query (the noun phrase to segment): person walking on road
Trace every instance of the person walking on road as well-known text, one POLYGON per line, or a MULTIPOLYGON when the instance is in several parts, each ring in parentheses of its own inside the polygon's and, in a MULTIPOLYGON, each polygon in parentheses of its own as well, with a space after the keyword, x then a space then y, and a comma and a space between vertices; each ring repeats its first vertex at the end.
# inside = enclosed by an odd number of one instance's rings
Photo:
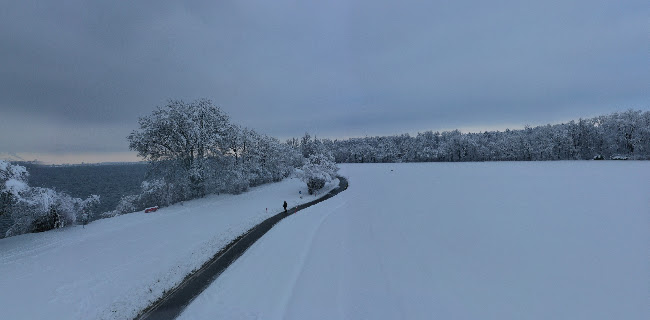
POLYGON ((286 201, 284 201, 283 206, 285 214, 287 211, 287 206, 288 206, 286 201))

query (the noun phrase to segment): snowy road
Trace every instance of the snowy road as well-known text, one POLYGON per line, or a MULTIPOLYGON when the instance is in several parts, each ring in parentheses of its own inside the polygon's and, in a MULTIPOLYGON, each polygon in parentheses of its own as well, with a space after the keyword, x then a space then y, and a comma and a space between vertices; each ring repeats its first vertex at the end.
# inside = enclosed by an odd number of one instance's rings
POLYGON ((341 173, 349 178, 351 188, 338 196, 285 219, 257 242, 184 311, 180 319, 622 319, 649 319, 647 282, 650 263, 648 252, 650 244, 648 191, 650 187, 650 162, 578 162, 344 165, 341 173))
POLYGON ((345 177, 338 177, 339 184, 336 188, 324 194, 319 192, 322 196, 315 200, 290 208, 286 211, 277 214, 263 221, 241 237, 227 246, 223 248, 221 252, 205 263, 203 267, 190 275, 179 285, 164 295, 161 299, 146 310, 138 319, 150 319, 157 320, 170 319, 175 319, 190 302, 201 293, 234 261, 240 256, 253 244, 257 241, 275 225, 290 215, 299 214, 302 210, 306 208, 328 200, 347 189, 348 183, 345 177))
POLYGON ((49 232, 0 239, 0 319, 132 319, 142 310, 183 280, 186 275, 202 265, 228 243, 263 220, 282 210, 282 201, 286 200, 290 207, 313 200, 315 196, 299 196, 298 191, 307 192, 306 185, 297 179, 286 179, 280 182, 261 186, 239 195, 210 196, 161 209, 154 213, 139 212, 93 222, 84 228, 77 226, 49 232))

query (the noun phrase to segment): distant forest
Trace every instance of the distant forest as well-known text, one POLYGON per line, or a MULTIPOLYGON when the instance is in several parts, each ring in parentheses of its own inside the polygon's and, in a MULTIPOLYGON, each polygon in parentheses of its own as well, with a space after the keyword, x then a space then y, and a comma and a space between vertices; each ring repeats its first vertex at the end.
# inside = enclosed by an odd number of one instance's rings
POLYGON ((407 134, 344 139, 346 140, 312 139, 308 133, 300 139, 295 138, 287 140, 287 143, 307 154, 314 150, 326 150, 332 153, 337 163, 382 163, 405 162, 452 162, 475 161, 527 161, 599 159, 625 158, 641 160, 650 159, 650 112, 629 111, 559 124, 533 127, 527 126, 521 130, 489 131, 478 133, 462 133, 458 130, 438 132, 428 131, 412 136, 407 134))

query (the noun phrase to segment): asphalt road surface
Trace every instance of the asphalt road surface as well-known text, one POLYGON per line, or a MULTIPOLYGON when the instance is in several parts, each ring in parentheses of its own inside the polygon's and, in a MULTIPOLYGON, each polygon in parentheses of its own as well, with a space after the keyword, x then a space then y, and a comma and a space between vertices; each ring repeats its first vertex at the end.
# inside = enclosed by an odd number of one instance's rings
POLYGON ((281 212, 267 219, 251 229, 246 233, 233 241, 225 247, 199 269, 185 278, 178 286, 172 289, 156 302, 142 312, 137 318, 142 320, 147 319, 175 319, 192 300, 200 294, 232 263, 248 249, 253 243, 259 239, 277 223, 284 218, 305 208, 326 200, 347 189, 348 185, 347 179, 339 176, 339 186, 320 198, 310 202, 288 209, 287 212, 281 212))

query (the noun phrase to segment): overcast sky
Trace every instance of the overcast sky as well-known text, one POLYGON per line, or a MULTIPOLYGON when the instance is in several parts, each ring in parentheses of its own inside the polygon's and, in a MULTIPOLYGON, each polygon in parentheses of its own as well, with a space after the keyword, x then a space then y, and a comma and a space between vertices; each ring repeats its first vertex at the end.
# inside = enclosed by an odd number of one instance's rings
POLYGON ((136 120, 167 100, 209 98, 230 115, 233 122, 279 138, 298 137, 307 131, 316 136, 335 138, 381 135, 459 128, 474 131, 553 123, 630 109, 650 110, 650 7, 646 1, 602 0, 486 1, 402 1, 346 0, 312 1, 285 0, 127 1, 0 1, 0 154, 16 154, 27 160, 39 159, 49 162, 136 160, 125 138, 138 125, 136 120))

